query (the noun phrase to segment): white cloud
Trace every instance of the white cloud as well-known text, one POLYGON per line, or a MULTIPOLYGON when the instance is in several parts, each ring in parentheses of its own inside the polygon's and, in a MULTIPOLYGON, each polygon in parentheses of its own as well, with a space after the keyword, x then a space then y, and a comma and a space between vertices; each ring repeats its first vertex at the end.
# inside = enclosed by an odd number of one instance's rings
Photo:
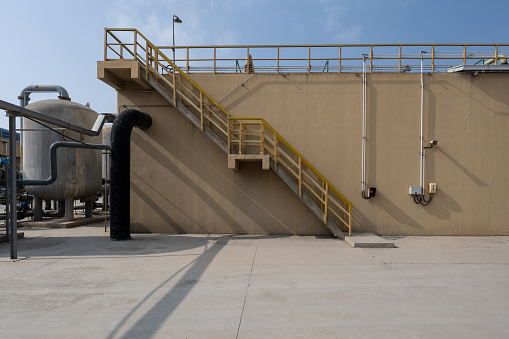
POLYGON ((342 22, 343 17, 342 19, 343 14, 347 11, 347 7, 333 6, 331 7, 327 7, 324 9, 325 15, 325 19, 323 22, 325 26, 329 31, 334 30, 337 25, 341 22, 342 22))
POLYGON ((362 27, 358 25, 354 26, 351 26, 346 29, 341 31, 334 35, 335 43, 355 42, 359 37, 362 31, 362 27))

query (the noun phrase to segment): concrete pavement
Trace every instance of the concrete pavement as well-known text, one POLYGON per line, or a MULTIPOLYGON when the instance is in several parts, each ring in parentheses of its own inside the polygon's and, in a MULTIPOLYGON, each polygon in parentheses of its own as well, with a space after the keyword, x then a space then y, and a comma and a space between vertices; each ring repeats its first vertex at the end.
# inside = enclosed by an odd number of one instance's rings
POLYGON ((352 248, 344 242, 331 237, 196 235, 133 235, 133 241, 113 242, 104 231, 104 222, 71 229, 22 229, 26 237, 18 241, 19 258, 29 257, 15 262, 9 259, 9 243, 0 243, 0 338, 344 338, 415 337, 430 338, 509 338, 509 237, 391 237, 397 249, 352 248))

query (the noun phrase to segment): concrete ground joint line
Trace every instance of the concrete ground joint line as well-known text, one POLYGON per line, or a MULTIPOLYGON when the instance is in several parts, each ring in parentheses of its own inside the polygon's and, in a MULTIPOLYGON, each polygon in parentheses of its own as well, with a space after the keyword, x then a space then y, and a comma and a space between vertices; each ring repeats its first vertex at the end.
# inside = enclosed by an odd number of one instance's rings
MULTIPOLYGON (((0 280, 0 282, 3 282, 8 280, 28 273, 39 269, 50 265, 62 260, 66 259, 64 258, 59 258, 61 259, 57 259, 51 262, 46 264, 21 273, 8 277, 4 279, 0 280)), ((20 260, 22 261, 11 261, 14 262, 21 262, 25 260, 20 260)))
POLYGON ((245 308, 248 292, 251 280, 253 270, 257 252, 258 246, 256 246, 251 268, 247 286, 246 288, 246 292, 245 296, 241 313, 239 321, 239 324, 237 332, 236 339, 238 339, 239 334, 242 321, 242 319, 245 308))
MULTIPOLYGON (((28 273, 55 263, 63 260, 70 259, 74 256, 72 256, 66 256, 55 260, 46 264, 32 269, 18 274, 4 279, 0 280, 0 282, 3 282, 12 278, 28 273)), ((76 256, 82 255, 87 252, 95 249, 100 247, 102 246, 98 246, 94 247, 78 253, 75 256, 76 256)), ((18 262, 28 260, 32 258, 34 256, 27 256, 26 258, 22 258, 18 260, 12 261, 14 262, 18 262)), ((43 238, 43 236, 39 236, 41 237, 36 237, 39 238, 43 238)))

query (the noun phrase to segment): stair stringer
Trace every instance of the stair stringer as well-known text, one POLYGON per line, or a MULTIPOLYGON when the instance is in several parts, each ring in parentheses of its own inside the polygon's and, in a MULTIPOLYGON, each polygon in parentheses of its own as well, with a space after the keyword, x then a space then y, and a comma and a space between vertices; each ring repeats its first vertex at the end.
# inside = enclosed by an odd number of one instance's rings
MULTIPOLYGON (((333 223, 330 219, 325 223, 324 221, 325 217, 324 213, 312 200, 304 191, 299 196, 299 186, 293 181, 281 166, 275 168, 273 158, 270 161, 270 167, 280 178, 300 199, 331 232, 339 239, 344 240, 345 236, 338 226, 333 223)), ((171 104, 174 105, 174 95, 153 77, 149 73, 147 81, 161 96, 171 104)), ((177 101, 176 109, 185 117, 197 128, 201 131, 201 123, 200 119, 189 111, 180 101, 177 101)), ((203 126, 203 133, 222 150, 226 153, 228 153, 228 145, 222 140, 211 130, 207 126, 203 126)))

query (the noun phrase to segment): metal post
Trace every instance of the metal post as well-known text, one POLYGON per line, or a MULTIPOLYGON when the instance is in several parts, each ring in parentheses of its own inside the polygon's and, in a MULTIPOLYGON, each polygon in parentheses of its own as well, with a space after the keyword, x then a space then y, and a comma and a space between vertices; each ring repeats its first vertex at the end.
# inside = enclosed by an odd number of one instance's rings
POLYGON ((173 58, 172 60, 174 64, 175 62, 175 47, 174 49, 175 43, 175 36, 174 32, 175 22, 175 15, 173 15, 173 21, 172 19, 173 25, 172 33, 173 35, 173 45, 172 43, 173 49, 172 47, 173 53, 173 58))
POLYGON ((5 222, 6 234, 6 238, 9 243, 10 241, 10 224, 9 220, 10 216, 10 203, 9 196, 10 198, 9 189, 10 185, 9 184, 9 177, 10 179, 9 172, 9 168, 8 161, 5 166, 6 178, 6 186, 5 190, 6 194, 6 217, 5 222))
POLYGON ((74 214, 73 216, 74 210, 74 200, 73 198, 69 196, 70 197, 66 197, 64 201, 65 207, 65 221, 73 221, 74 219, 74 214))
POLYGON ((105 210, 105 232, 107 232, 107 225, 108 205, 108 173, 109 169, 108 164, 108 150, 106 150, 105 153, 105 169, 106 167, 105 176, 105 192, 103 200, 103 204, 105 207, 104 212, 105 210))
POLYGON ((11 259, 17 259, 17 219, 16 196, 16 187, 17 189, 16 180, 16 115, 9 115, 9 152, 10 160, 9 158, 10 177, 9 175, 10 193, 9 201, 10 207, 10 214, 11 240, 10 244, 11 254, 11 259))
POLYGON ((43 218, 43 209, 42 204, 43 206, 43 201, 41 198, 34 196, 33 197, 33 207, 34 215, 33 213, 34 221, 41 221, 43 218))
POLYGON ((94 201, 92 200, 85 202, 85 218, 93 218, 93 205, 94 201))

